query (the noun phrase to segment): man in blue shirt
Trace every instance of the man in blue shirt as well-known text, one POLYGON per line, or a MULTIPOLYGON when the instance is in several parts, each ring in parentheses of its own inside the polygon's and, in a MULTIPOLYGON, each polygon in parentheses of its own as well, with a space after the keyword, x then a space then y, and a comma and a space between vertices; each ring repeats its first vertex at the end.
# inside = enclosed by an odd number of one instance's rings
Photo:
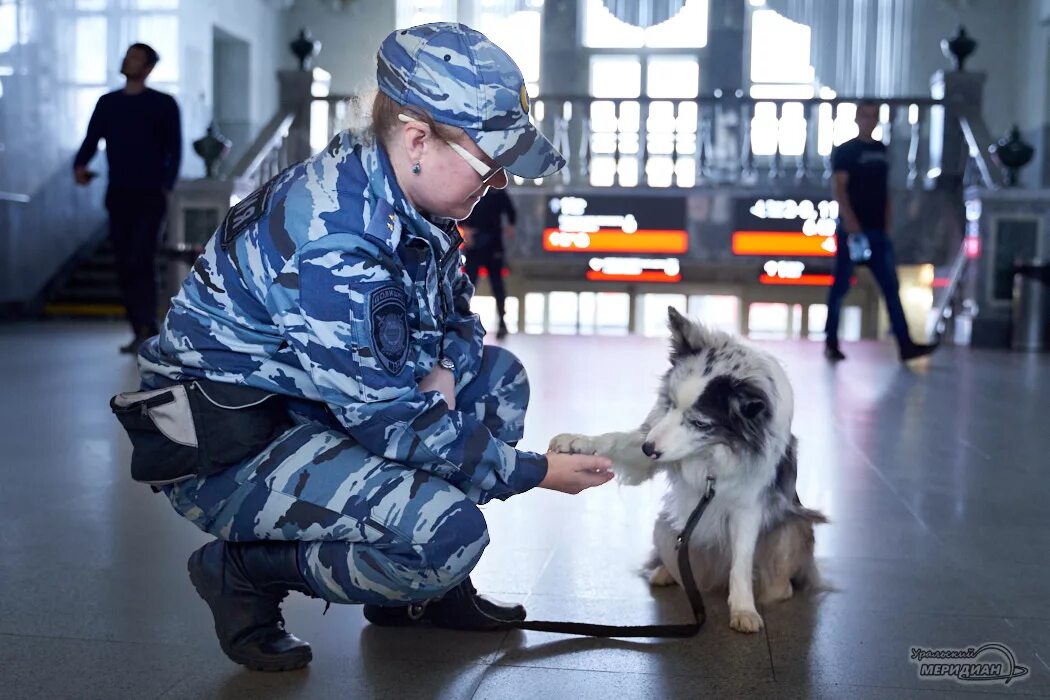
POLYGON ((849 290, 855 264, 862 262, 869 267, 884 296, 892 330, 897 339, 901 361, 908 361, 931 353, 936 346, 914 343, 910 337, 899 295, 899 285, 893 246, 888 234, 892 213, 888 189, 888 161, 886 145, 871 136, 879 120, 879 103, 865 100, 857 105, 856 119, 859 135, 834 149, 831 156, 833 172, 833 196, 839 205, 840 215, 836 239, 837 244, 834 277, 827 304, 825 355, 832 362, 846 359, 838 344, 838 326, 842 303, 849 290), (852 235, 864 235, 870 248, 867 260, 854 260, 849 251, 848 239, 852 235))
POLYGON ((157 300, 155 262, 157 246, 167 207, 167 196, 173 188, 178 174, 182 147, 179 109, 172 96, 146 87, 146 80, 159 59, 157 52, 146 44, 135 43, 127 51, 120 71, 126 78, 125 88, 104 95, 99 99, 89 123, 87 135, 74 161, 74 177, 78 185, 87 185, 96 175, 86 168, 97 150, 99 139, 105 139, 110 178, 105 201, 110 218, 110 237, 115 254, 119 285, 134 336, 131 342, 120 349, 125 353, 135 353, 145 339, 157 333, 157 300))

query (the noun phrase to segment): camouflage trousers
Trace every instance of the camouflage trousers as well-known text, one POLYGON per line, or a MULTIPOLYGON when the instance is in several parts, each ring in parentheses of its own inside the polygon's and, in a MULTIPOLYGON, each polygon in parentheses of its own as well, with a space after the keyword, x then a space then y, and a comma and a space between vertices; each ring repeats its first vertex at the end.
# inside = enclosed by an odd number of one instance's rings
MULTIPOLYGON (((391 605, 436 597, 460 583, 476 565, 489 540, 486 523, 480 508, 459 489, 431 473, 374 456, 341 430, 294 414, 297 423, 254 458, 212 476, 180 482, 164 489, 176 511, 208 533, 228 541, 282 540, 299 542, 299 561, 304 577, 317 596, 331 602, 387 604, 391 605)), ((503 348, 485 346, 479 375, 463 388, 456 397, 458 410, 472 413, 496 437, 508 443, 521 439, 529 392, 528 378, 518 358, 503 348)))

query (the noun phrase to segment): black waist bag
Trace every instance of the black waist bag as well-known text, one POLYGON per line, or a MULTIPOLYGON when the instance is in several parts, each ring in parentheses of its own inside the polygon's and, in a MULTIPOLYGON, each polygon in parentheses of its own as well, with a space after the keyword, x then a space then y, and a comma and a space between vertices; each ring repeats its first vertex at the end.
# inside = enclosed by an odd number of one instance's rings
POLYGON ((174 483, 185 479, 215 474, 258 453, 275 438, 292 425, 285 397, 251 387, 200 380, 155 390, 122 393, 111 398, 110 407, 127 432, 133 445, 131 475, 134 480, 156 486, 174 483))

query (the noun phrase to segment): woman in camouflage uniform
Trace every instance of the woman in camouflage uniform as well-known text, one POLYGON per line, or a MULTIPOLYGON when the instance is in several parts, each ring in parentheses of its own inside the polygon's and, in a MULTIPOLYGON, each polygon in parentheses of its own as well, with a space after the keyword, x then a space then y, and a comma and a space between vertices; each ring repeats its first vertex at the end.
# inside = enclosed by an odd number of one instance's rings
POLYGON ((190 579, 212 610, 222 650, 234 661, 255 669, 280 670, 302 667, 313 658, 309 645, 285 631, 279 605, 289 589, 337 603, 365 603, 365 616, 376 625, 431 624, 464 629, 503 629, 526 616, 522 606, 501 606, 478 596, 468 577, 489 540, 480 504, 540 486, 573 494, 612 478, 605 458, 517 451, 528 400, 528 381, 520 361, 505 349, 483 346, 484 329, 468 307, 473 289, 460 268, 455 220, 466 217, 488 187, 505 187, 509 173, 531 178, 550 175, 565 162, 530 122, 523 78, 511 59, 481 34, 463 25, 438 23, 395 32, 381 44, 372 135, 339 134, 324 151, 286 170, 232 209, 173 301, 160 335, 145 343, 139 358, 146 389, 199 379, 254 387, 287 397, 294 424, 258 454, 213 476, 191 478, 163 488, 177 511, 217 539, 190 555, 190 579))

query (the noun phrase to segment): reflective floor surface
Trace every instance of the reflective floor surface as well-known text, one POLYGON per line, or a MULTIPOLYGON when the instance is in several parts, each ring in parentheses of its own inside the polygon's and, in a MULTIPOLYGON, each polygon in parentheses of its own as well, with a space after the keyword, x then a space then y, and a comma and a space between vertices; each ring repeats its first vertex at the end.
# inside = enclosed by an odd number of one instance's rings
MULTIPOLYGON (((709 623, 691 640, 593 640, 530 632, 488 634, 380 629, 367 626, 357 606, 334 606, 322 617, 323 604, 294 594, 285 605, 289 629, 313 643, 315 660, 307 670, 282 674, 249 673, 225 659, 214 638, 209 614, 185 577, 185 557, 207 538, 126 473, 130 447, 106 406, 110 394, 136 385, 135 362, 115 351, 127 339, 120 323, 0 325, 0 513, 0 697, 132 699, 225 698, 573 698, 952 698, 966 694, 1050 696, 1050 396, 1050 357, 948 348, 906 370, 887 344, 863 343, 844 348, 851 359, 833 368, 822 361, 819 345, 800 341, 764 343, 786 364, 796 390, 796 429, 801 445, 799 493, 805 505, 821 509, 833 520, 816 532, 819 564, 837 590, 764 609, 766 630, 750 637, 729 630, 725 601, 709 596, 709 623), (920 678, 909 650, 978 647, 986 642, 1003 644, 1029 673, 1006 684, 920 678)), ((608 485, 574 497, 540 490, 485 506, 492 541, 473 577, 481 592, 526 603, 531 617, 625 624, 687 621, 688 608, 680 589, 652 590, 636 572, 646 557, 662 483, 636 487, 608 485)), ((524 449, 542 450, 556 432, 595 432, 632 427, 643 419, 665 361, 665 341, 633 337, 512 336, 504 343, 522 358, 532 377, 533 396, 524 449)))

